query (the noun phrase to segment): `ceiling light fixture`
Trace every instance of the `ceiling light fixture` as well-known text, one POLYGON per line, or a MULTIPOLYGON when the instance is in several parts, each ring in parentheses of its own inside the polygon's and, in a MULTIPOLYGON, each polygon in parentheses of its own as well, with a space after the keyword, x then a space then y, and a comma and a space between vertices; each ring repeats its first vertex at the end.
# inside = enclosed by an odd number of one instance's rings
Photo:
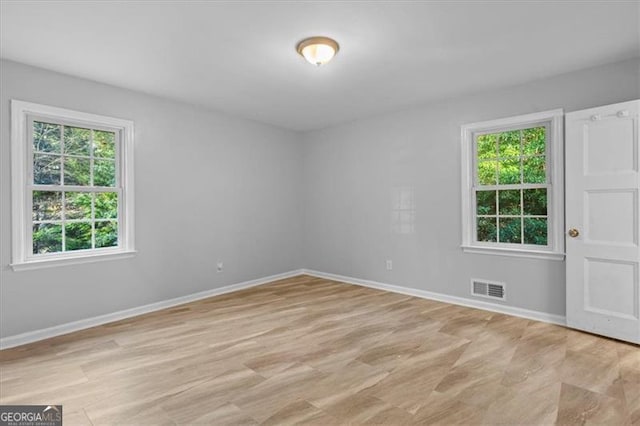
POLYGON ((335 55, 339 50, 339 44, 334 40, 327 37, 310 37, 299 42, 296 51, 302 56, 311 64, 318 66, 328 63, 335 55))

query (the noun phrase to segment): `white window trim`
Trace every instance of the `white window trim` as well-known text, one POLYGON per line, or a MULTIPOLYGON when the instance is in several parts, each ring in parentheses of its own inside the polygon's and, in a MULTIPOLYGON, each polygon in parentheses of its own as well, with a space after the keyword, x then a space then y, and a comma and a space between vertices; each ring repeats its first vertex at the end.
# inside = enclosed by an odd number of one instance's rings
POLYGON ((562 109, 541 112, 494 120, 463 125, 461 129, 462 183, 462 249, 466 252, 473 253, 558 260, 564 260, 564 138, 563 121, 564 113, 562 109), (549 235, 549 245, 543 249, 528 245, 516 244, 512 245, 503 243, 487 243, 477 242, 474 232, 475 210, 473 203, 473 190, 475 170, 474 135, 481 132, 501 131, 516 127, 538 124, 543 122, 549 123, 550 131, 547 136, 547 171, 551 188, 548 205, 549 235))
POLYGON ((135 252, 134 237, 134 174, 133 170, 134 158, 134 126, 132 121, 81 112, 50 106, 16 100, 11 100, 11 154, 12 206, 12 270, 17 271, 98 261, 132 256, 135 252), (27 125, 30 116, 68 121, 89 126, 113 128, 119 130, 121 139, 119 152, 120 176, 122 189, 121 204, 122 217, 119 218, 120 236, 119 247, 59 253, 34 258, 27 250, 31 245, 28 239, 31 213, 28 209, 27 188, 29 176, 29 149, 31 141, 27 140, 29 133, 27 125))

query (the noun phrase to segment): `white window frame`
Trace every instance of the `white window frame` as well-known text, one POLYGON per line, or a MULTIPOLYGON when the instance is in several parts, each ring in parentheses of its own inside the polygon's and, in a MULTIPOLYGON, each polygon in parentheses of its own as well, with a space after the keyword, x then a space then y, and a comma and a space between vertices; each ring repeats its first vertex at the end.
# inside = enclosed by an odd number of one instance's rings
POLYGON ((562 109, 541 112, 464 125, 461 129, 462 153, 462 248, 464 252, 496 255, 564 260, 564 140, 563 121, 564 113, 562 109), (547 182, 549 186, 547 195, 548 245, 543 247, 532 245, 477 241, 475 196, 476 174, 476 157, 475 140, 477 134, 495 133, 537 126, 547 126, 546 159, 547 182))
POLYGON ((12 270, 18 271, 120 258, 133 256, 135 252, 134 243, 134 147, 133 143, 134 131, 133 121, 80 112, 51 106, 15 100, 11 100, 11 131, 12 225, 12 270), (32 251, 32 217, 30 193, 32 166, 32 131, 29 126, 33 119, 48 120, 74 125, 115 131, 119 140, 116 150, 116 190, 120 192, 118 218, 118 247, 93 249, 33 255, 32 251))

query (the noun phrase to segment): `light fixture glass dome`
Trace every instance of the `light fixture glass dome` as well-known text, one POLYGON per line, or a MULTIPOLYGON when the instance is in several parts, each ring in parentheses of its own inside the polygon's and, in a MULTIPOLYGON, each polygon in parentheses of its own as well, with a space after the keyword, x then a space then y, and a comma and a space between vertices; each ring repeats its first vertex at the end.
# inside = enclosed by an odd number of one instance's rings
POLYGON ((335 40, 325 37, 312 37, 301 41, 298 45, 297 48, 298 53, 304 57, 311 64, 318 66, 325 64, 331 60, 339 50, 339 45, 335 40))

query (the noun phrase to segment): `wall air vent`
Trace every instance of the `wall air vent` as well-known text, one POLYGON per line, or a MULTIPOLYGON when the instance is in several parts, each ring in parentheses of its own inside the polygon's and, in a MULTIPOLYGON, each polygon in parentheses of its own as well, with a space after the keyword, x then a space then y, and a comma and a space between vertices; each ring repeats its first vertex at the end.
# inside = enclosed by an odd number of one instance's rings
POLYGON ((504 283, 488 281, 489 280, 473 279, 471 281, 471 291, 472 295, 477 296, 494 299, 502 300, 506 300, 506 286, 504 283))

